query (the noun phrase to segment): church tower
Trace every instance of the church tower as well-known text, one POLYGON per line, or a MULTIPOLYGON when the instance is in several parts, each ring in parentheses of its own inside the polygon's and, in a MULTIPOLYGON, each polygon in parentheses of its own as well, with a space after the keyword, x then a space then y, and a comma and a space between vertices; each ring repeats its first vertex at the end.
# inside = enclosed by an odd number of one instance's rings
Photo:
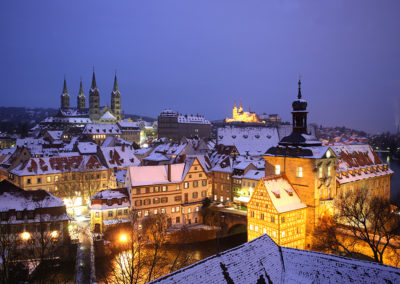
POLYGON ((293 100, 292 106, 293 110, 292 112, 293 128, 293 132, 299 133, 302 134, 307 134, 307 113, 308 113, 306 109, 307 107, 307 103, 306 101, 302 99, 301 88, 301 81, 299 78, 298 85, 298 99, 294 101, 293 100))
POLYGON ((82 83, 82 79, 80 82, 80 88, 79 93, 77 99, 77 108, 80 110, 84 110, 86 107, 86 100, 83 90, 82 83))
POLYGON ((121 120, 121 99, 120 92, 118 87, 117 78, 116 74, 115 74, 113 90, 111 96, 111 109, 113 113, 117 120, 121 120))
POLYGON ((96 83, 95 74, 94 70, 93 69, 93 74, 91 88, 89 91, 89 116, 91 120, 98 120, 100 115, 100 97, 98 88, 96 83))
POLYGON ((61 96, 61 107, 62 109, 66 109, 70 108, 70 97, 67 90, 66 80, 64 76, 64 81, 63 90, 61 96))

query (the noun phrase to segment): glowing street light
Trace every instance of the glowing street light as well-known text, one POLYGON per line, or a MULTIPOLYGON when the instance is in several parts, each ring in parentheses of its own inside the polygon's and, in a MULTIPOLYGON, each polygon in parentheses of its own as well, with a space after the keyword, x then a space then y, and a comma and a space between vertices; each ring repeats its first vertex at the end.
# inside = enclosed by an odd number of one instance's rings
POLYGON ((58 236, 58 232, 56 231, 52 231, 51 234, 52 239, 53 238, 57 238, 58 236))
POLYGON ((31 236, 29 232, 23 232, 21 235, 22 239, 26 241, 27 240, 29 240, 31 236))
POLYGON ((128 239, 126 234, 121 234, 119 239, 121 243, 122 242, 126 242, 128 239))

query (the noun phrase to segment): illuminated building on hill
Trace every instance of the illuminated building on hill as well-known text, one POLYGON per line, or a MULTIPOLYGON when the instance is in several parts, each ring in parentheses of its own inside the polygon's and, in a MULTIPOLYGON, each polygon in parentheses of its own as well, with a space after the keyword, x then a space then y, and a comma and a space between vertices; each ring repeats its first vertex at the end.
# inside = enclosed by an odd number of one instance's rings
POLYGON ((259 120, 255 112, 245 112, 242 107, 242 103, 240 101, 240 105, 238 109, 235 102, 233 112, 233 117, 231 118, 226 118, 226 120, 225 120, 227 123, 232 122, 238 122, 257 123, 263 123, 263 122, 259 120))

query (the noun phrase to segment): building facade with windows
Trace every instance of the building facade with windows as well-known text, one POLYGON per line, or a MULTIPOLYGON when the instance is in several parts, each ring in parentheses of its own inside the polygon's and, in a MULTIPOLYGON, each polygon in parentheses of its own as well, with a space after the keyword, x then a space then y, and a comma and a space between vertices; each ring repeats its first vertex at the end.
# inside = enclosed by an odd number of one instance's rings
POLYGON ((202 205, 202 201, 208 196, 208 179, 205 171, 197 158, 188 159, 183 163, 153 166, 131 167, 127 171, 125 186, 130 190, 131 204, 132 211, 141 218, 154 214, 164 213, 168 215, 168 226, 188 224, 202 223, 200 211, 202 205))

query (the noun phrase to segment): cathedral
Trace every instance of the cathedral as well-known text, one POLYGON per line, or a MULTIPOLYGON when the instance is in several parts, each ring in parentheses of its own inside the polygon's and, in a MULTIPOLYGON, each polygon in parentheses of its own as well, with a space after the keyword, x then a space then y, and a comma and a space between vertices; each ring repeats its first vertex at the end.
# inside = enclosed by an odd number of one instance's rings
POLYGON ((225 122, 229 123, 230 122, 237 122, 256 123, 261 123, 263 122, 259 120, 255 112, 245 112, 242 107, 242 103, 240 101, 240 105, 238 109, 235 102, 233 110, 232 118, 226 118, 225 122))
POLYGON ((121 109, 121 95, 118 86, 117 77, 115 74, 113 89, 111 95, 111 108, 107 105, 103 107, 100 106, 100 93, 96 83, 95 72, 93 72, 91 87, 89 91, 89 108, 86 107, 86 98, 83 91, 82 80, 80 83, 80 87, 77 99, 77 104, 76 108, 70 106, 70 96, 67 89, 66 79, 64 78, 63 90, 61 96, 61 106, 56 117, 65 120, 65 119, 73 121, 75 120, 80 121, 83 123, 115 123, 122 120, 121 109))

